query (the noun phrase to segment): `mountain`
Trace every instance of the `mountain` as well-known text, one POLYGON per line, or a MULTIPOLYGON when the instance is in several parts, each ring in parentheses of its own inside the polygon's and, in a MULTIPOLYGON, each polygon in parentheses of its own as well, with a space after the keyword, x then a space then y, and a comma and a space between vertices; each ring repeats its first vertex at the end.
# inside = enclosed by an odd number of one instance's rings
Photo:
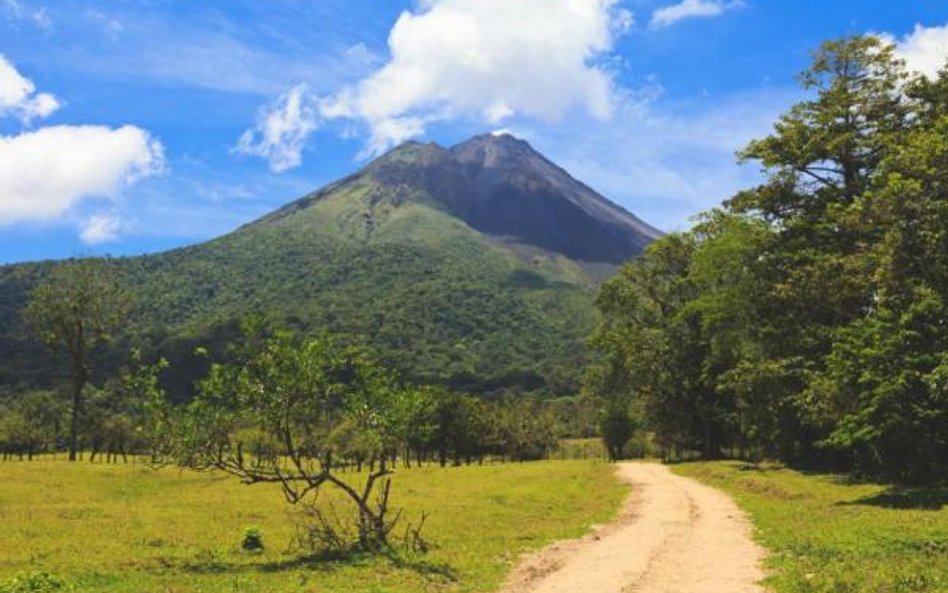
MULTIPOLYGON (((571 177, 524 142, 507 135, 483 135, 449 148, 414 142, 403 144, 354 174, 291 203, 216 240, 168 252, 118 260, 139 307, 125 334, 143 340, 173 361, 178 388, 185 390, 204 364, 189 354, 197 344, 218 347, 235 336, 236 321, 250 311, 265 311, 303 332, 333 331, 364 338, 412 380, 440 382, 482 394, 506 390, 558 394, 575 391, 586 337, 596 321, 592 304, 598 284, 626 260, 637 255, 659 232, 571 177)), ((48 385, 61 365, 31 340, 16 318, 32 287, 51 262, 0 267, 0 391, 48 385)), ((120 357, 114 351, 103 367, 120 357)))

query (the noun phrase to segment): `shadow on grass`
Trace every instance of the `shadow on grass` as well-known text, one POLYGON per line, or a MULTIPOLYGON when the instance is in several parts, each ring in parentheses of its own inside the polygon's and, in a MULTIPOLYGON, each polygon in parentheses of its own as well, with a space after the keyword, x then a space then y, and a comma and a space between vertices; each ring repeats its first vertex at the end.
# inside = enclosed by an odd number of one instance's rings
POLYGON ((845 506, 858 505, 873 506, 890 509, 919 510, 927 510, 938 511, 948 504, 948 486, 934 487, 905 487, 893 486, 881 493, 851 501, 840 502, 836 504, 845 506))
POLYGON ((459 573, 454 567, 447 563, 430 562, 413 554, 404 554, 394 549, 375 555, 363 552, 337 553, 323 553, 299 555, 284 560, 254 563, 242 563, 211 560, 205 561, 188 561, 180 567, 183 572, 195 574, 222 574, 275 573, 300 570, 313 570, 323 572, 330 572, 345 567, 367 565, 376 559, 383 558, 389 561, 395 568, 413 571, 428 580, 436 580, 446 582, 453 582, 459 580, 459 573))
POLYGON ((427 561, 414 555, 407 556, 396 552, 391 552, 385 556, 396 568, 411 570, 415 572, 429 580, 439 580, 447 582, 454 582, 460 579, 460 573, 454 567, 447 563, 440 563, 427 561))

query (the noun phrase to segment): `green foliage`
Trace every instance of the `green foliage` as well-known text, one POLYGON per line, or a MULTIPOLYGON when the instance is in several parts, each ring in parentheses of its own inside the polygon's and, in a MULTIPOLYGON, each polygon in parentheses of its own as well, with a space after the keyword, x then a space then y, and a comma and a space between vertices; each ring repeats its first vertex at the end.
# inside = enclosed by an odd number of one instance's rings
POLYGON ((948 88, 948 68, 935 81, 909 76, 891 48, 873 37, 853 37, 824 43, 800 79, 809 96, 779 119, 771 136, 749 143, 741 158, 760 162, 767 177, 760 186, 740 193, 720 209, 703 215, 689 232, 662 238, 603 287, 597 304, 604 317, 593 343, 604 354, 602 365, 590 371, 589 385, 607 409, 630 409, 638 414, 663 451, 699 452, 708 459, 723 454, 834 466, 899 481, 938 480, 948 474, 948 405, 943 392, 944 362, 948 356, 948 327, 944 322, 948 290, 948 125, 943 89, 948 88))
POLYGON ((827 372, 813 382, 816 391, 826 382, 833 408, 844 412, 825 444, 852 452, 857 471, 880 472, 886 478, 907 481, 922 481, 941 472, 948 454, 948 400, 944 378, 948 364, 948 337, 942 326, 947 312, 938 295, 929 291, 918 295, 902 313, 884 309, 877 314, 840 329, 827 362, 827 372))
MULTIPOLYGON (((253 321, 247 325, 245 337, 237 347, 234 363, 213 363, 194 400, 166 426, 171 435, 159 441, 171 445, 165 453, 180 466, 201 470, 219 470, 237 477, 245 484, 278 484, 288 503, 303 503, 329 488, 342 492, 355 524, 337 520, 328 510, 313 503, 306 507, 308 514, 305 541, 336 551, 357 549, 365 553, 388 550, 389 536, 402 514, 388 515, 391 477, 400 450, 407 452, 407 439, 418 436, 408 430, 413 418, 427 414, 431 409, 416 391, 405 391, 368 352, 353 345, 344 346, 329 337, 303 339, 288 332, 271 330, 253 321), (353 470, 360 473, 366 465, 368 470, 366 477, 346 475, 353 470)), ((435 413, 436 424, 427 433, 432 440, 463 439, 454 451, 473 452, 475 434, 481 432, 484 416, 474 412, 477 400, 456 398, 453 403, 471 407, 471 412, 435 413)))
POLYGON ((34 287, 23 313, 42 343, 52 351, 65 353, 69 361, 72 396, 69 438, 70 459, 75 461, 79 444, 79 433, 85 416, 83 392, 92 377, 92 349, 112 341, 112 333, 127 316, 130 306, 130 301, 117 276, 117 269, 109 260, 77 259, 67 261, 54 267, 46 278, 34 287))
POLYGON ((15 577, 4 583, 0 583, 0 593, 50 593, 75 591, 75 589, 64 581, 44 572, 34 572, 21 576, 15 577))
POLYGON ((256 527, 248 527, 243 532, 241 540, 241 549, 248 552, 258 553, 264 550, 263 538, 262 531, 256 527))
POLYGON ((53 451, 57 449, 57 442, 63 433, 63 427, 66 423, 66 411, 59 394, 48 392, 31 392, 23 394, 5 407, 0 406, 0 455, 6 458, 12 455, 26 456, 30 459, 35 454, 53 451))
POLYGON ((592 390, 605 398, 607 414, 632 407, 645 419, 645 428, 656 433, 662 451, 699 449, 709 456, 718 455, 723 443, 721 424, 726 413, 726 402, 716 391, 702 364, 710 349, 699 318, 687 308, 698 292, 687 274, 696 243, 691 235, 669 235, 652 244, 641 258, 626 265, 618 275, 604 285, 598 302, 604 321, 593 341, 606 355, 606 371, 600 371, 600 382, 591 386, 592 390))
POLYGON ((604 412, 601 427, 602 437, 610 460, 615 461, 623 457, 623 450, 633 435, 633 424, 628 409, 620 407, 611 407, 604 412))

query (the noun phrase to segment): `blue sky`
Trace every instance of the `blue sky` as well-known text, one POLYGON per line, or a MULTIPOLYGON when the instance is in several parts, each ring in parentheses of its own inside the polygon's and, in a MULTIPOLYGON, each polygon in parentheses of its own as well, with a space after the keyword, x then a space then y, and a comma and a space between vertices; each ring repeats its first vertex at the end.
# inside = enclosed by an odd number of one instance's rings
POLYGON ((478 133, 503 129, 523 138, 592 187, 663 230, 686 229, 690 217, 756 181, 756 169, 735 164, 734 152, 750 139, 766 133, 779 113, 801 96, 794 79, 822 39, 870 31, 888 36, 913 68, 929 72, 948 56, 948 5, 944 1, 622 0, 296 0, 141 1, 0 0, 0 263, 85 254, 132 254, 166 249, 215 237, 348 173, 396 143, 412 137, 450 145, 478 133))

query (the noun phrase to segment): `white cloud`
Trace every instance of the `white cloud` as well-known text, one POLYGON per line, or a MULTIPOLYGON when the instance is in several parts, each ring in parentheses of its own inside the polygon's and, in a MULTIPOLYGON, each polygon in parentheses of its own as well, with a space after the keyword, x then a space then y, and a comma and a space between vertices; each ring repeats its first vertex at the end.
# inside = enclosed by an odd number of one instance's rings
POLYGON ((113 197, 122 187, 159 172, 164 163, 162 146, 145 131, 132 125, 114 129, 102 126, 53 126, 13 136, 0 136, 0 224, 56 219, 87 196, 113 197))
POLYGON ((303 38, 311 31, 302 31, 292 40, 297 43, 290 52, 282 44, 265 37, 260 39, 260 30, 244 31, 231 22, 195 23, 145 21, 123 14, 115 27, 107 21, 101 24, 107 36, 120 41, 122 45, 57 48, 48 50, 64 60, 74 61, 77 69, 103 79, 126 84, 131 81, 168 86, 182 86, 231 93, 244 93, 262 96, 279 94, 298 81, 307 81, 322 92, 330 92, 346 81, 351 81, 371 69, 370 54, 358 50, 330 53, 321 45, 303 38))
POLYGON ((948 59, 948 25, 931 27, 925 27, 917 23, 913 32, 898 39, 889 34, 879 35, 882 39, 896 45, 896 52, 898 56, 905 60, 907 67, 911 70, 933 78, 940 69, 944 68, 948 59))
POLYGON ((681 3, 654 10, 649 26, 654 27, 670 26, 684 19, 719 16, 727 11, 743 6, 743 0, 736 0, 729 2, 723 2, 719 0, 682 0, 681 3))
POLYGON ((111 214, 98 214, 91 217, 83 223, 81 227, 80 238, 83 242, 89 245, 96 245, 112 241, 118 238, 121 225, 121 220, 117 215, 111 214))
POLYGON ((27 21, 42 29, 50 29, 52 26, 52 21, 44 8, 34 9, 27 6, 22 2, 18 0, 0 0, 0 7, 9 19, 20 21, 27 21))
POLYGON ((379 57, 370 50, 365 44, 360 42, 349 47, 345 52, 346 57, 356 62, 371 66, 375 66, 381 61, 379 57))
POLYGON ((113 40, 117 40, 125 30, 125 26, 122 21, 117 18, 98 10, 90 10, 86 13, 88 18, 97 23, 100 27, 105 36, 113 40))
POLYGON ((28 125, 34 118, 43 118, 49 116, 59 108, 60 104, 56 97, 48 93, 36 93, 36 88, 32 81, 22 76, 16 69, 4 56, 0 53, 0 116, 13 115, 28 125))
POLYGON ((261 110, 255 128, 244 132, 235 148, 238 153, 262 157, 268 160, 270 168, 275 172, 281 172, 297 166, 302 162, 302 151, 309 136, 317 128, 319 119, 318 109, 305 84, 299 84, 283 95, 270 105, 261 110))
POLYGON ((439 0, 430 2, 420 12, 402 12, 389 35, 390 61, 362 82, 328 101, 327 114, 340 113, 366 121, 371 132, 370 149, 374 154, 423 131, 427 124, 448 118, 473 117, 495 124, 517 114, 553 121, 575 106, 583 108, 600 118, 608 118, 614 105, 611 74, 593 63, 611 49, 616 30, 629 25, 629 12, 616 9, 616 0, 439 0))
POLYGON ((470 119, 496 126, 517 115, 553 122, 575 108, 602 120, 610 118, 616 99, 612 73, 600 63, 613 47, 614 40, 632 25, 632 13, 619 8, 616 0, 424 0, 415 10, 402 12, 389 34, 390 60, 366 78, 328 97, 306 97, 306 89, 294 88, 263 113, 255 129, 244 134, 237 148, 242 152, 267 158, 274 170, 284 170, 300 163, 301 146, 320 120, 346 119, 366 126, 370 138, 364 156, 377 154, 397 143, 423 134, 430 123, 454 119, 470 119))

